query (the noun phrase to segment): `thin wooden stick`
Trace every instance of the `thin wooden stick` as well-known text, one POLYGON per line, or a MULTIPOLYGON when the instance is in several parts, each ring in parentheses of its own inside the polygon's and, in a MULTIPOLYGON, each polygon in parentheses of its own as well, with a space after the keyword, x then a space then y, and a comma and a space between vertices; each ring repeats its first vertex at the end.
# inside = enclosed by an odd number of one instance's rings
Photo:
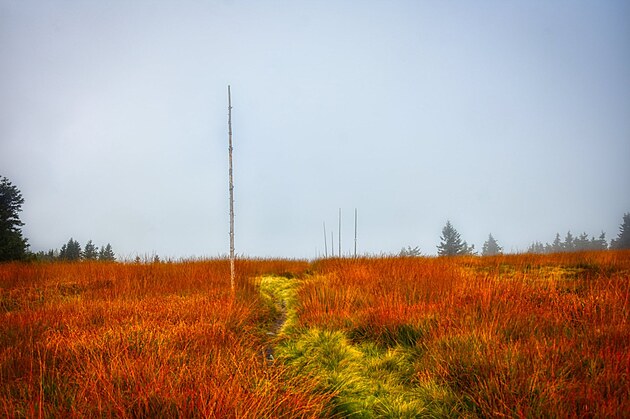
POLYGON ((334 242, 333 231, 331 231, 331 256, 334 257, 335 253, 334 246, 334 242))
POLYGON ((354 258, 358 257, 357 256, 357 208, 355 208, 354 221, 354 258))
POLYGON ((341 222, 342 216, 342 211, 340 207, 339 210, 339 229, 338 236, 339 244, 338 249, 339 253, 339 257, 342 257, 342 233, 341 229, 342 221, 341 222))
POLYGON ((327 252, 327 239, 326 232, 325 223, 324 221, 323 226, 324 239, 325 251, 325 258, 327 258, 328 257, 327 252))

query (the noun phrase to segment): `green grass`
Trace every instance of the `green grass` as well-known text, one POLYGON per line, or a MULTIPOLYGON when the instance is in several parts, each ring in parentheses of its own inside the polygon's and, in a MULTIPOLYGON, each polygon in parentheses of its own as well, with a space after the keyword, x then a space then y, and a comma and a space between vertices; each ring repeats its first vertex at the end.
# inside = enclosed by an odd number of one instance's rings
POLYGON ((384 418, 445 417, 457 415, 457 398, 449 389, 428 378, 420 378, 414 367, 414 360, 418 355, 416 346, 404 345, 384 347, 368 340, 354 344, 343 331, 299 327, 297 312, 299 305, 296 292, 304 280, 268 276, 260 279, 261 294, 275 306, 277 311, 286 311, 286 323, 280 328, 275 349, 276 358, 291 368, 296 374, 312 377, 319 383, 319 391, 333 395, 332 413, 338 417, 369 418, 375 417, 384 418))
POLYGON ((277 320, 280 319, 283 323, 271 326, 272 330, 275 326, 280 329, 273 332, 281 336, 291 332, 297 323, 297 314, 295 309, 297 305, 297 289, 300 283, 298 280, 291 277, 281 276, 264 276, 259 279, 259 286, 261 294, 266 302, 273 307, 273 314, 277 320))

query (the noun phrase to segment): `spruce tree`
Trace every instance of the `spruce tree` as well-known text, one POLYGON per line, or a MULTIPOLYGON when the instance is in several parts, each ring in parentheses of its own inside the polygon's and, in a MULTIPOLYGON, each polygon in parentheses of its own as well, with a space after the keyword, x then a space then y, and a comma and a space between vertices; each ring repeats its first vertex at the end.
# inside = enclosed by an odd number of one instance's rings
POLYGON ((468 246, 461 239, 460 235, 452 225, 449 220, 443 228, 442 230, 441 243, 437 247, 439 256, 453 256, 466 254, 469 250, 468 246))
POLYGON ((98 248, 93 244, 92 240, 89 240, 86 244, 82 253, 82 256, 84 260, 96 260, 98 257, 98 248))
POLYGON ((24 224, 19 217, 19 213, 24 200, 19 189, 15 186, 5 177, 0 176, 0 261, 19 260, 25 258, 28 246, 27 241, 22 234, 21 228, 24 224))
POLYGON ((59 252, 59 259, 62 260, 66 260, 67 258, 67 245, 65 244, 63 244, 59 252))
POLYGON ((399 253, 399 256, 404 257, 418 257, 422 255, 420 248, 418 246, 414 247, 409 246, 405 247, 403 247, 399 253))
POLYGON ((616 249, 630 249, 630 213, 625 213, 623 217, 623 222, 620 226, 620 230, 618 234, 618 237, 611 242, 611 248, 616 249))
MULTIPOLYGON (((547 252, 546 247, 543 243, 539 241, 535 241, 528 247, 527 252, 528 253, 536 253, 541 254, 547 252)), ((549 246, 549 244, 546 245, 549 246)))
POLYGON ((607 250, 608 248, 608 244, 607 244, 605 232, 602 232, 599 237, 598 239, 592 239, 593 245, 593 250, 607 250))
POLYGON ((77 241, 72 238, 70 238, 68 242, 62 246, 59 256, 61 260, 72 261, 79 261, 81 258, 81 247, 78 241, 77 241))
POLYGON ((585 232, 575 237, 573 241, 575 251, 582 251, 591 250, 591 240, 589 240, 588 233, 587 235, 585 232))
POLYGON ((575 247, 574 238, 571 232, 569 231, 568 230, 566 237, 565 235, 565 240, 563 244, 562 245, 562 250, 566 252, 571 252, 575 250, 575 247))
POLYGON ((563 246, 559 233, 557 233, 555 238, 554 241, 550 247, 549 245, 549 251, 550 253, 554 253, 563 251, 563 246))
POLYGON ((489 236, 487 240, 483 245, 482 250, 482 255, 485 256, 490 256, 500 254, 502 251, 502 249, 492 235, 493 234, 489 234, 489 236))
POLYGON ((115 255, 109 242, 106 246, 102 246, 100 252, 99 250, 99 254, 98 259, 102 261, 115 261, 115 255))

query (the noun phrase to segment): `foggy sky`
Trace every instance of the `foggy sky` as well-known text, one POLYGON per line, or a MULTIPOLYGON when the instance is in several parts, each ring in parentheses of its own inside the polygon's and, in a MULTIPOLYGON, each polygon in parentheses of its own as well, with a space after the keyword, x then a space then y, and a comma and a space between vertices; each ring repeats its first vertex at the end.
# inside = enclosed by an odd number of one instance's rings
POLYGON ((337 237, 337 209, 343 209, 343 252, 353 249, 353 210, 359 208, 359 253, 398 252, 402 246, 419 246, 424 254, 435 254, 442 227, 449 219, 465 240, 479 249, 490 232, 507 251, 524 250, 535 240, 552 242, 556 232, 616 237, 623 213, 630 211, 630 7, 627 1, 480 1, 136 1, 0 0, 0 172, 22 190, 24 231, 34 251, 58 248, 72 236, 83 245, 90 238, 99 246, 109 242, 120 257, 157 253, 162 257, 213 256, 228 253, 227 148, 227 84, 232 85, 236 227, 236 252, 248 256, 314 257, 324 252, 322 223, 337 237))

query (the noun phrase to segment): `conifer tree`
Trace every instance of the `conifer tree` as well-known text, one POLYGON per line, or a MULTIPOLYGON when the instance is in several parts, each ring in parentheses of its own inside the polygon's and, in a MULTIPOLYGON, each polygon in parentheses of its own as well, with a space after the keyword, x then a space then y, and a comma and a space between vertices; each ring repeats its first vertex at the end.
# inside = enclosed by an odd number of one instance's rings
POLYGON ((573 250, 578 251, 592 250, 591 249, 591 240, 589 240, 588 233, 587 235, 585 232, 574 238, 573 243, 574 247, 573 250))
POLYGON ((500 254, 502 251, 502 249, 492 235, 493 234, 489 234, 489 236, 487 240, 483 245, 482 250, 482 255, 484 256, 488 256, 500 254))
POLYGON ((623 222, 620 226, 620 230, 618 234, 618 237, 611 242, 611 248, 616 249, 630 249, 630 213, 625 213, 623 217, 623 222))
POLYGON ((62 246, 58 257, 62 260, 71 261, 80 261, 82 252, 79 242, 70 237, 68 242, 62 246))
POLYGON ((24 224, 19 217, 19 213, 24 200, 19 190, 5 177, 0 176, 0 261, 17 260, 25 258, 28 246, 27 241, 22 234, 21 228, 24 224))
POLYGON ((608 244, 607 244, 605 232, 602 232, 599 237, 598 239, 592 238, 592 242, 593 250, 607 250, 608 248, 608 244))
POLYGON ((559 233, 557 233, 555 238, 554 241, 550 247, 549 245, 549 253, 561 252, 563 250, 563 246, 559 233))
POLYGON ((441 243, 437 246, 438 250, 438 255, 443 256, 451 256, 467 254, 470 248, 461 240, 461 236, 448 220, 442 230, 441 243))
POLYGON ((417 257, 422 255, 422 253, 419 247, 418 246, 414 247, 408 246, 407 247, 403 247, 399 253, 399 256, 404 257, 417 257))
POLYGON ((562 247, 562 251, 569 252, 574 251, 575 249, 574 237, 570 231, 568 231, 566 237, 565 235, 565 240, 561 247, 562 247))
MULTIPOLYGON (((539 241, 534 241, 529 247, 527 251, 527 253, 544 253, 547 251, 546 247, 543 243, 539 241)), ((549 244, 547 244, 548 248, 549 244)))
POLYGON ((115 261, 115 255, 109 242, 106 246, 102 246, 100 252, 99 250, 99 254, 98 259, 102 261, 115 261))
POLYGON ((82 256, 84 260, 96 260, 98 257, 98 248, 93 244, 92 240, 89 240, 86 244, 82 253, 82 256))

